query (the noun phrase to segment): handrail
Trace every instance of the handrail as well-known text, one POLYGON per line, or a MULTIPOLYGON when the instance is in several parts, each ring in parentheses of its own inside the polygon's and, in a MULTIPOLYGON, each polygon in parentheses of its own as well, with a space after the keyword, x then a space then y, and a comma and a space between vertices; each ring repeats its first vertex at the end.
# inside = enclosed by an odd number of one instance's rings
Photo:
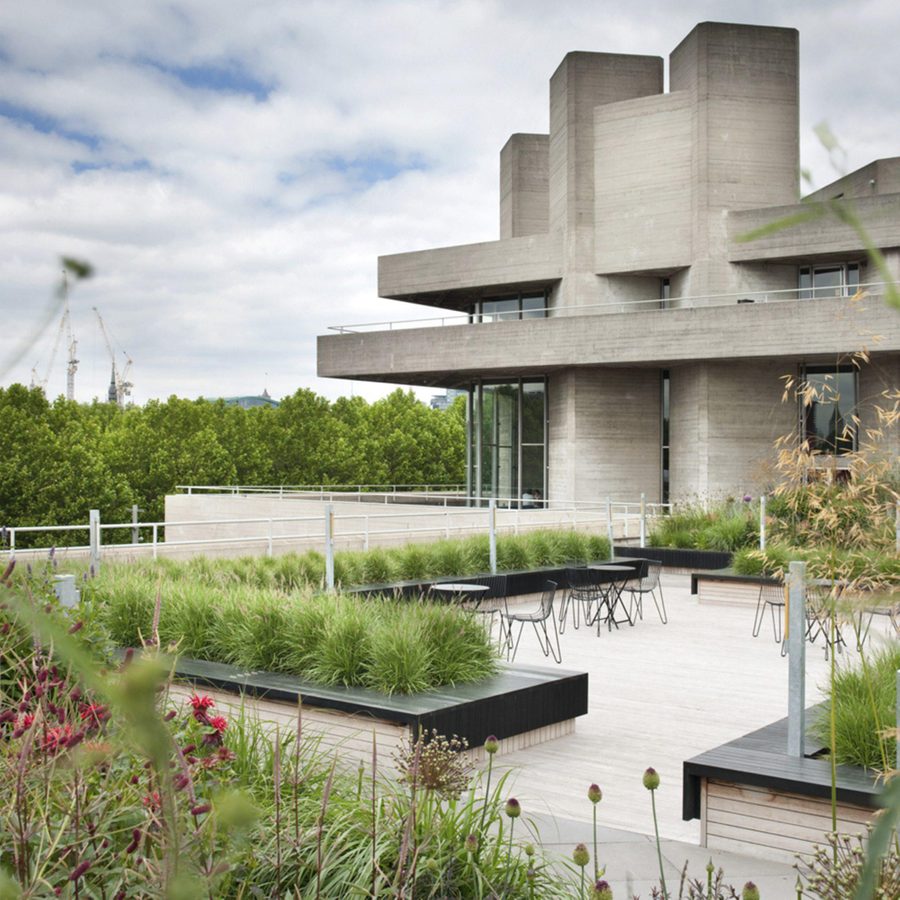
MULTIPOLYGON (((607 301, 603 303, 572 306, 550 306, 528 311, 542 315, 519 319, 519 313, 499 313, 477 321, 475 316, 460 312, 432 317, 326 326, 328 330, 343 334, 351 334, 376 330, 392 330, 406 328, 493 324, 497 321, 510 322, 583 315, 587 311, 598 311, 602 313, 659 312, 674 312, 688 309, 709 308, 739 304, 787 302, 806 302, 810 299, 850 298, 855 295, 847 293, 836 295, 833 288, 793 288, 773 290, 747 290, 733 293, 649 299, 607 301)), ((869 282, 857 286, 857 294, 863 292, 876 297, 871 289, 884 289, 886 282, 869 282)))

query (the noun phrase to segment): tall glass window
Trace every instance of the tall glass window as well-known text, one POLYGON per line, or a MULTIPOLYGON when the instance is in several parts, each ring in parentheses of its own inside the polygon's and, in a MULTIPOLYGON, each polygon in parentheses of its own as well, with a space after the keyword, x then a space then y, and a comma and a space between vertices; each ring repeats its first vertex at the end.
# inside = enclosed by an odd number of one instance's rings
POLYGON ((495 497, 501 505, 539 505, 546 496, 546 384, 544 379, 521 379, 509 382, 474 384, 470 390, 468 430, 468 469, 467 482, 476 503, 495 497))
POLYGON ((851 367, 823 368, 806 368, 804 379, 807 388, 801 401, 801 414, 802 434, 811 451, 840 455, 856 450, 857 436, 854 420, 857 403, 857 384, 856 373, 851 367))
POLYGON ((661 497, 662 503, 668 503, 670 490, 670 433, 669 429, 670 421, 670 375, 669 370, 661 370, 661 377, 661 497))

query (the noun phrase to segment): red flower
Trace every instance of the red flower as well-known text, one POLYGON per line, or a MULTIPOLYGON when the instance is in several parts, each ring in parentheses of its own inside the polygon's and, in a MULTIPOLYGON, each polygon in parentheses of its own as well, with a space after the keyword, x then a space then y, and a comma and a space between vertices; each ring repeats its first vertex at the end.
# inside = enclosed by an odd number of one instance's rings
POLYGON ((222 716, 217 716, 210 719, 208 724, 218 732, 221 733, 225 731, 227 727, 227 720, 222 716))
POLYGON ((204 711, 215 706, 214 700, 207 695, 199 695, 195 694, 191 696, 189 701, 194 711, 204 711))
POLYGON ((47 753, 54 754, 65 747, 68 743, 73 734, 70 726, 67 724, 62 727, 56 727, 48 729, 45 735, 42 745, 42 750, 47 753))
POLYGON ((159 809, 161 806, 161 800, 158 792, 153 792, 143 797, 142 802, 145 807, 159 809))
POLYGON ((85 704, 81 707, 80 714, 81 719, 86 722, 89 726, 98 727, 102 724, 102 722, 109 718, 109 713, 106 707, 102 704, 94 703, 85 704))

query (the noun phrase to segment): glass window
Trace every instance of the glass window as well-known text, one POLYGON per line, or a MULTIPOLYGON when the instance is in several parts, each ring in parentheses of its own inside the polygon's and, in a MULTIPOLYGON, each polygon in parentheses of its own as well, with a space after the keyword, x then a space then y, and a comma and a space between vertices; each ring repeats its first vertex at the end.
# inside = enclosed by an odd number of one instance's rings
POLYGON ((538 294, 521 294, 510 297, 484 300, 474 306, 474 321, 489 322, 546 317, 547 297, 545 291, 538 294))
POLYGON ((467 480, 477 501, 493 497, 510 505, 521 502, 525 494, 529 494, 532 500, 545 497, 546 439, 546 389, 544 379, 475 385, 470 390, 472 417, 467 424, 470 453, 467 480))
POLYGON ((856 450, 856 430, 854 420, 857 401, 856 372, 850 368, 828 369, 810 369, 805 374, 806 391, 801 401, 802 407, 803 438, 808 444, 810 450, 822 453, 844 454, 856 450))
POLYGON ((546 298, 543 293, 539 295, 527 296, 523 296, 521 302, 521 310, 522 318, 538 318, 545 317, 546 298))
POLYGON ((856 263, 800 267, 798 271, 798 299, 805 299, 853 295, 857 290, 860 283, 860 265, 856 263))

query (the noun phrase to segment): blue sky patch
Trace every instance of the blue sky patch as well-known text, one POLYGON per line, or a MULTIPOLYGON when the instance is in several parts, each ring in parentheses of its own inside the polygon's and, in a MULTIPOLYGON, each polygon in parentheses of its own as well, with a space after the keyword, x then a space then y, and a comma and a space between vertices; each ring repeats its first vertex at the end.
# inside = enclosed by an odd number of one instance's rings
POLYGON ((83 144, 94 152, 100 147, 101 141, 98 135, 79 131, 63 126, 57 118, 26 107, 0 100, 0 116, 20 124, 26 125, 41 133, 54 135, 83 144))
POLYGON ((345 175, 353 181, 368 186, 381 181, 388 181, 407 171, 425 171, 428 167, 424 160, 416 155, 400 159, 395 152, 385 152, 348 158, 338 155, 326 157, 325 164, 331 170, 345 175))
POLYGON ((101 161, 89 161, 77 160, 72 162, 70 167, 75 174, 80 174, 84 172, 100 170, 112 170, 120 172, 147 171, 151 169, 149 161, 145 159, 140 159, 127 163, 117 163, 101 161))
POLYGON ((206 64, 191 66, 174 66, 150 59, 143 59, 142 62, 155 68, 160 71, 177 79, 188 88, 213 91, 219 93, 249 95, 259 102, 265 101, 274 89, 274 85, 265 83, 248 72, 238 62, 230 61, 221 65, 206 64))

